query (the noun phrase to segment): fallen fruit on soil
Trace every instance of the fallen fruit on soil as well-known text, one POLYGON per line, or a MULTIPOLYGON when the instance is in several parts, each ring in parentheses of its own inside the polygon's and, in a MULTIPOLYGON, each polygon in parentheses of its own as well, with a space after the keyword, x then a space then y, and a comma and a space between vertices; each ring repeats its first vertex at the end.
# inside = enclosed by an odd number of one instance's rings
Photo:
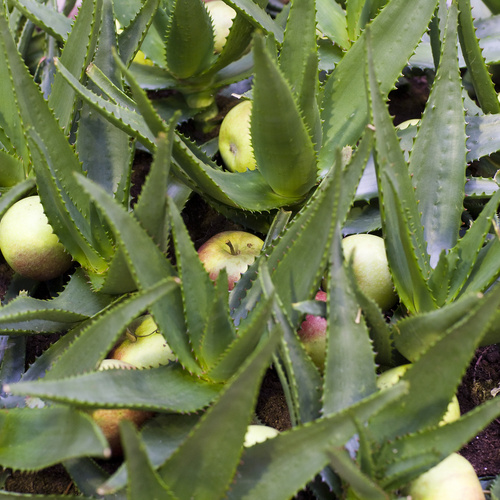
POLYGON ((152 316, 148 314, 141 317, 132 324, 127 331, 126 337, 112 352, 110 356, 113 359, 120 360, 131 364, 138 368, 152 368, 167 364, 176 358, 156 324, 152 316))
POLYGON ((220 53, 224 46, 235 16, 236 16, 236 11, 221 0, 213 0, 205 4, 205 5, 212 19, 214 32, 214 49, 216 53, 220 53))
POLYGON ((244 447, 250 447, 256 444, 272 438, 279 434, 278 430, 272 427, 264 425, 249 425, 246 433, 244 443, 244 447))
MULTIPOLYGON (((323 372, 324 368, 326 353, 326 339, 327 321, 325 317, 308 314, 302 323, 298 333, 306 351, 320 371, 323 372)), ((314 299, 326 302, 327 294, 323 291, 318 291, 314 299)))
POLYGON ((53 231, 44 212, 39 196, 35 195, 23 199, 17 202, 10 207, 0 221, 0 250, 10 267, 16 272, 23 276, 41 281, 52 279, 58 277, 70 267, 72 259, 53 231))
POLYGON ((352 264, 355 277, 360 288, 367 296, 375 301, 383 311, 390 309, 397 301, 397 297, 395 293, 391 275, 389 270, 384 241, 381 237, 369 234, 358 234, 345 237, 342 241, 342 245, 345 258, 348 262, 353 254, 353 260, 352 264))
POLYGON ((411 483, 406 492, 410 496, 412 500, 484 500, 485 496, 479 480, 471 464, 463 457, 457 453, 452 454, 411 483))
POLYGON ((236 172, 243 172, 247 170, 253 170, 257 167, 253 152, 251 141, 250 123, 252 102, 248 100, 243 100, 231 109, 224 118, 221 124, 218 141, 219 151, 226 167, 231 171, 236 172))
MULTIPOLYGON (((377 379, 376 384, 379 389, 389 388, 395 384, 412 365, 408 363, 390 369, 380 374, 377 379)), ((439 424, 440 426, 454 421, 459 419, 461 415, 459 403, 455 394, 451 400, 444 415, 439 424)))
POLYGON ((244 231, 224 231, 213 236, 202 245, 198 251, 199 258, 204 265, 212 281, 216 280, 221 270, 225 269, 227 273, 229 290, 233 289, 235 284, 260 253, 264 242, 259 237, 244 231))

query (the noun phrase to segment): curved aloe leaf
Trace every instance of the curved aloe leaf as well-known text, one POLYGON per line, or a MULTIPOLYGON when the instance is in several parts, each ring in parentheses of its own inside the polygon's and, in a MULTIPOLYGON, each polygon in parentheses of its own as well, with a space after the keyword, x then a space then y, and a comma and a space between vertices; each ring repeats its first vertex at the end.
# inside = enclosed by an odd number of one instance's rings
POLYGON ((252 147, 259 171, 276 193, 286 197, 304 197, 316 182, 317 169, 315 151, 310 134, 307 129, 291 89, 272 58, 265 49, 264 38, 257 36, 254 39, 254 53, 255 75, 251 122, 252 147))
POLYGON ((345 50, 349 49, 353 38, 349 36, 347 27, 346 14, 339 3, 326 0, 317 0, 317 20, 318 28, 323 34, 329 38, 342 49, 345 50))
POLYGON ((106 440, 90 416, 71 408, 63 407, 52 407, 41 409, 30 409, 26 408, 18 409, 0 410, 0 463, 3 467, 26 471, 45 468, 67 459, 83 456, 110 457, 110 452, 106 440))
POLYGON ((431 266, 435 268, 442 250, 449 251, 457 242, 463 208, 466 161, 465 131, 464 112, 461 96, 462 91, 456 51, 457 23, 457 7, 453 3, 448 12, 447 23, 438 70, 410 156, 410 170, 423 226, 423 237, 426 242, 431 266))
MULTIPOLYGON (((328 79, 323 94, 322 106, 323 132, 323 142, 319 158, 319 166, 322 174, 329 169, 335 149, 347 145, 355 145, 369 119, 369 112, 364 68, 360 61, 364 60, 368 35, 364 32, 347 52, 328 79)), ((370 24, 375 68, 381 81, 381 90, 384 96, 388 94, 424 33, 434 13, 437 0, 419 0, 410 3, 405 0, 391 0, 370 24), (392 29, 397 25, 398 30, 392 29)))
POLYGON ((467 117, 467 149, 468 147, 467 161, 471 162, 484 156, 489 155, 500 150, 500 116, 497 114, 494 115, 476 116, 471 116, 467 117))
POLYGON ((364 422, 387 405, 398 400, 405 392, 408 386, 404 384, 399 384, 387 390, 378 392, 344 410, 284 432, 274 438, 246 449, 242 456, 242 462, 237 472, 236 478, 227 497, 232 500, 247 498, 272 498, 276 500, 288 500, 330 462, 330 449, 342 446, 358 431, 355 420, 364 422), (295 471, 291 476, 290 470, 295 471))
POLYGON ((202 72, 212 64, 214 57, 214 34, 209 14, 201 0, 175 0, 170 16, 170 22, 165 42, 167 67, 171 73, 180 79, 186 79, 202 72))
POLYGON ((465 62, 469 70, 473 85, 480 105, 485 113, 500 113, 500 106, 494 86, 483 57, 482 52, 475 34, 471 9, 470 0, 458 0, 459 16, 459 29, 458 33, 465 62))
POLYGON ((66 378, 21 382, 4 386, 5 392, 17 395, 32 395, 45 399, 90 408, 134 408, 142 410, 173 412, 193 412, 204 408, 213 401, 221 389, 221 385, 205 382, 190 374, 176 363, 157 368, 138 370, 129 370, 115 369, 93 372, 66 378))

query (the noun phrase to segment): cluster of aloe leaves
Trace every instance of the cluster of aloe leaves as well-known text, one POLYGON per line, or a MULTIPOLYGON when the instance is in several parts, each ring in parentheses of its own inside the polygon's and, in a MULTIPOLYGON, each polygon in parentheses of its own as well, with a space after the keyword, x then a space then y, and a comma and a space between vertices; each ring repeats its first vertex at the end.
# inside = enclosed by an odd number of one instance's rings
MULTIPOLYGON (((410 481, 462 446, 500 414, 500 402, 493 398, 449 425, 438 425, 477 347, 499 342, 500 262, 497 215, 500 193, 494 176, 500 148, 500 105, 487 67, 500 63, 499 2, 475 2, 490 14, 475 21, 469 0, 372 0, 360 1, 294 0, 274 17, 260 0, 227 0, 238 14, 222 54, 214 56, 211 23, 200 0, 158 0, 138 1, 84 0, 74 23, 65 16, 75 2, 58 12, 53 1, 5 0, 0 9, 0 216, 19 198, 37 191, 53 229, 76 263, 65 284, 51 283, 52 299, 36 297, 36 284, 15 276, 0 309, 0 466, 5 470, 31 471, 62 463, 84 498, 259 498, 288 499, 307 485, 317 498, 395 498, 410 481), (267 234, 263 252, 229 294, 224 274, 214 286, 201 264, 181 214, 192 191, 229 218, 267 234), (253 101, 251 130, 258 171, 229 173, 213 160, 214 143, 199 144, 179 132, 179 124, 211 118, 216 91, 253 75, 249 96, 253 101), (385 239, 389 263, 400 304, 388 317, 359 289, 340 246, 342 234, 379 230, 385 239), (145 370, 97 370, 133 319, 150 311, 178 360, 169 365, 145 370), (281 379, 293 427, 267 442, 243 449, 244 434, 254 414, 261 381, 270 363, 281 379), (435 71, 431 93, 420 123, 396 131, 385 102, 404 68, 420 66, 435 71), (97 461, 109 457, 108 443, 88 413, 94 408, 133 408, 157 413, 140 431, 123 424, 124 463, 111 475, 97 461), (305 313, 319 313, 328 318, 328 347, 324 374, 320 374, 295 334, 305 313), (131 172, 137 150, 151 154, 152 164, 136 203, 131 202, 131 172), (26 368, 26 340, 49 332, 63 335, 26 368), (393 388, 378 391, 375 380, 380 370, 409 361, 413 365, 393 388), (328 268, 328 300, 323 309, 312 300, 328 268), (140 48, 156 65, 142 67, 132 61, 140 48), (168 99, 150 99, 148 90, 169 89, 168 99), (460 69, 467 74, 474 94, 466 94, 460 69), (195 44, 186 43, 194 31, 200 37, 195 44)), ((14 498, 2 489, 0 498, 14 498)))

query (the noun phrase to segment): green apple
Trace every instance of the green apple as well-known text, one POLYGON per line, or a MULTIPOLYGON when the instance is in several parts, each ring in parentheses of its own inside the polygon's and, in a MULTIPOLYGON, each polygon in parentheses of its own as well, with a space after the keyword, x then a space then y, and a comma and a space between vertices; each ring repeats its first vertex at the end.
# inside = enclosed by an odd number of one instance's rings
POLYGON ((221 124, 218 141, 219 151, 226 167, 231 171, 236 172, 243 172, 247 170, 253 170, 257 167, 253 152, 251 141, 250 122, 252 102, 248 100, 243 100, 231 109, 224 118, 221 124))
MULTIPOLYGON (((379 375, 376 382, 379 389, 387 388, 393 386, 412 365, 408 363, 409 364, 400 365, 384 372, 379 375)), ((439 424, 441 426, 459 419, 461 415, 459 403, 457 397, 454 395, 451 400, 444 415, 439 424)))
POLYGON ((408 486, 405 492, 412 500, 484 500, 485 495, 480 482, 470 462, 462 456, 457 453, 453 453, 438 464, 420 476, 408 486))
POLYGON ((235 16, 236 16, 236 11, 221 0, 212 0, 212 1, 204 3, 212 19, 214 34, 214 50, 216 53, 220 53, 224 46, 235 16))
POLYGON ((40 281, 48 280, 61 275, 70 267, 72 259, 53 231, 44 212, 39 196, 35 195, 23 199, 17 202, 10 207, 0 221, 0 250, 9 266, 20 275, 40 281))
MULTIPOLYGON (((327 321, 324 317, 308 314, 302 323, 297 333, 303 344, 306 351, 320 371, 323 372, 325 363, 327 338, 326 340, 327 321)), ((315 297, 315 300, 326 301, 327 296, 324 291, 318 291, 315 297)))
POLYGON ((126 338, 115 347, 110 356, 111 359, 128 363, 138 368, 152 368, 167 364, 176 358, 161 332, 159 332, 158 328, 152 316, 148 314, 141 317, 127 330, 126 338))
POLYGON ((244 447, 250 447, 256 444, 275 437, 279 434, 278 430, 272 427, 264 425, 249 425, 245 436, 244 443, 244 447))
POLYGON ((215 235, 205 242, 198 250, 199 257, 210 277, 214 282, 217 278, 221 270, 225 269, 227 273, 229 290, 233 289, 235 284, 260 253, 264 243, 262 239, 255 235, 244 231, 224 231, 215 235))
POLYGON ((353 271, 358 284, 360 288, 367 296, 375 301, 383 311, 390 309, 397 301, 397 296, 394 290, 391 274, 389 270, 384 241, 381 237, 369 234, 357 234, 345 237, 342 241, 342 245, 345 258, 348 262, 352 255, 353 258, 353 271))

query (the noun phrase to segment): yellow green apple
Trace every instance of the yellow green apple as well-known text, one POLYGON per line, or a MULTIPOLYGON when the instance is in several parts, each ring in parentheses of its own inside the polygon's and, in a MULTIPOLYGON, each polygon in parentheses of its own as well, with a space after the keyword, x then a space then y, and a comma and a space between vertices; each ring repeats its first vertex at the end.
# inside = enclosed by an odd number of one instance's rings
POLYGON ((227 273, 229 290, 233 289, 235 284, 260 253, 264 243, 262 239, 255 235, 244 231, 223 231, 213 236, 202 245, 198 250, 199 257, 205 268, 209 274, 211 280, 215 281, 219 275, 221 270, 225 269, 227 273))
POLYGON ((242 100, 227 113, 221 124, 218 140, 219 151, 224 163, 228 170, 235 172, 243 172, 247 170, 253 170, 257 167, 251 142, 250 122, 252 105, 251 100, 242 100))
POLYGON ((58 239, 49 223, 38 195, 34 195, 18 201, 9 208, 0 221, 0 249, 6 261, 13 270, 23 276, 41 281, 52 279, 62 274, 70 267, 72 259, 58 239))
POLYGON ((214 50, 216 53, 220 53, 224 46, 235 16, 236 16, 236 11, 221 0, 212 0, 212 1, 204 3, 212 19, 212 23, 214 31, 214 50))

